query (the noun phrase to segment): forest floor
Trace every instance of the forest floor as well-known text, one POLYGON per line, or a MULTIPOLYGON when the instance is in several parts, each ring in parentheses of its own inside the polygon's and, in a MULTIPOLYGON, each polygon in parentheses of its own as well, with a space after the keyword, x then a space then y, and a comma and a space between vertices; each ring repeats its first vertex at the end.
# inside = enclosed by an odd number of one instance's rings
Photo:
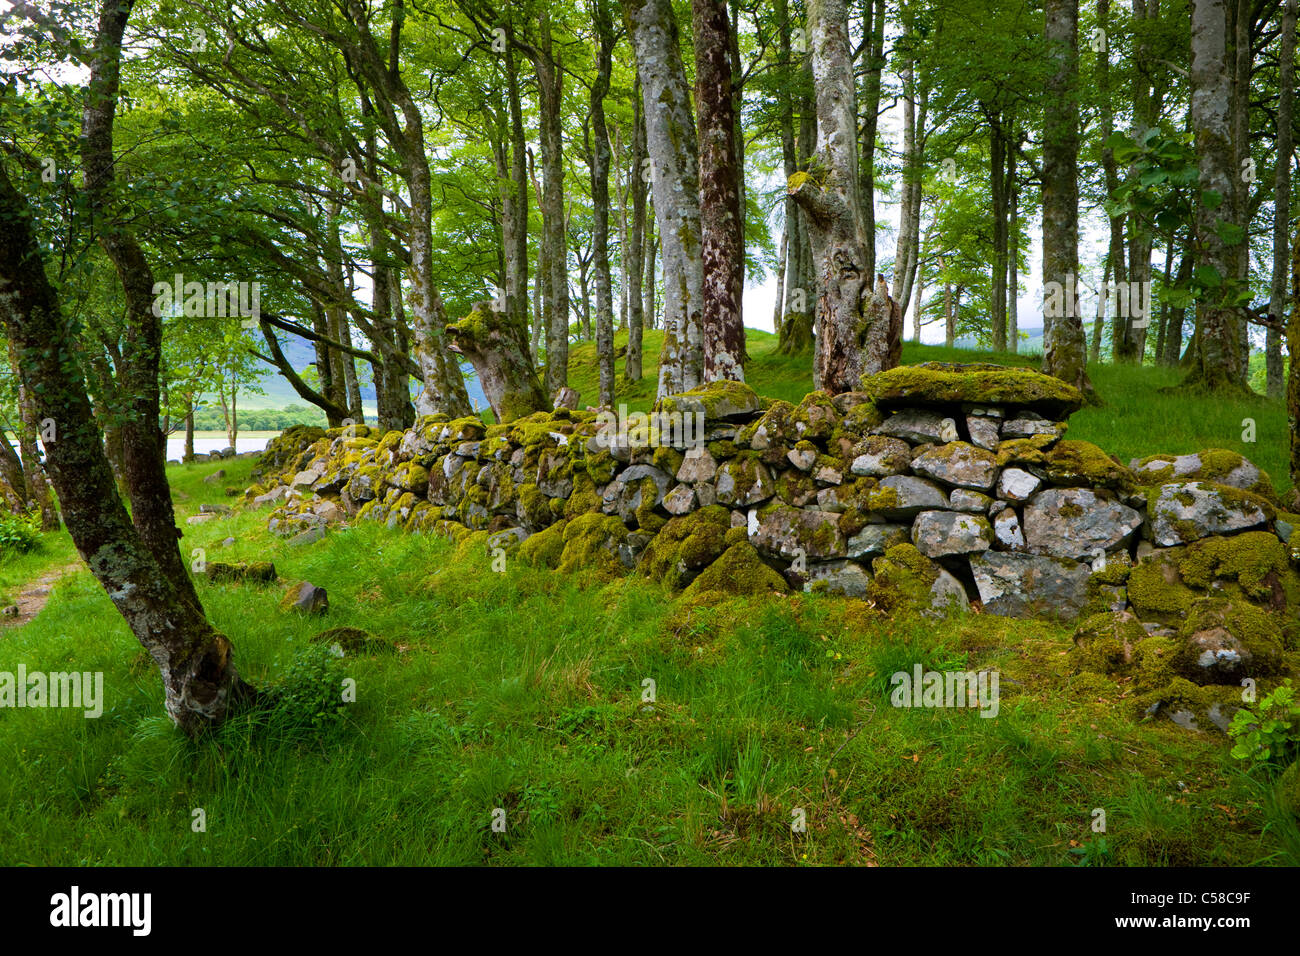
MULTIPOLYGON (((812 595, 746 599, 687 611, 663 587, 634 575, 609 581, 536 569, 511 560, 499 574, 485 555, 460 552, 446 540, 368 525, 330 531, 320 543, 295 546, 266 532, 266 512, 239 513, 184 529, 183 554, 212 561, 272 560, 281 585, 197 584, 210 619, 233 642, 241 675, 284 692, 273 710, 236 719, 198 744, 179 737, 163 713, 160 676, 85 569, 59 579, 44 610, 26 625, 0 633, 0 671, 102 671, 106 698, 102 717, 87 720, 79 710, 0 709, 0 865, 652 864, 879 865, 1300 865, 1300 826, 1279 804, 1271 780, 1243 772, 1222 735, 1190 731, 1137 714, 1125 684, 1078 680, 1068 662, 1070 627, 972 614, 940 620, 884 616, 862 602, 812 595), (891 708, 889 675, 919 663, 927 670, 995 668, 1001 673, 1000 712, 891 708), (311 638, 338 625, 362 628, 396 646, 392 653, 334 655, 311 638), (285 585, 302 578, 329 589, 329 613, 308 619, 277 610, 285 585), (1105 811, 1106 832, 1092 831, 1097 808, 1105 811)), ((1241 450, 1284 483, 1285 413, 1264 400, 1238 408, 1185 396, 1163 411, 1132 370, 1095 370, 1107 407, 1076 415, 1070 433, 1127 456, 1217 445, 1241 450), (1257 443, 1241 445, 1241 417, 1257 418, 1257 443)), ((181 519, 247 485, 251 459, 170 468, 181 519), (220 466, 228 472, 223 484, 201 480, 220 466)), ((66 535, 45 535, 37 553, 0 560, 0 588, 10 595, 73 557, 66 535)), ((763 393, 796 398, 797 376, 754 337, 751 381, 763 393)), ((952 355, 909 347, 907 361, 952 355)))

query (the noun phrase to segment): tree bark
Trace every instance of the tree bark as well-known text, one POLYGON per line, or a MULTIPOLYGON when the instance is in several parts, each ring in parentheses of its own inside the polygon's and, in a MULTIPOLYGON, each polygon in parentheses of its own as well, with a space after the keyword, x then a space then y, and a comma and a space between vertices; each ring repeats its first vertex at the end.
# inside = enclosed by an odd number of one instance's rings
POLYGON ((629 383, 639 382, 643 376, 643 335, 646 318, 642 289, 644 268, 646 260, 647 193, 643 167, 647 157, 645 128, 639 78, 633 89, 633 127, 632 160, 629 187, 632 209, 632 223, 627 247, 622 254, 625 271, 624 283, 628 291, 628 342, 625 360, 625 376, 629 383))
POLYGON ((699 112, 699 174, 701 230, 703 363, 705 381, 744 380, 745 338, 741 312, 744 268, 743 225, 740 194, 741 169, 736 145, 731 48, 731 25, 726 0, 692 0, 696 78, 696 101, 699 112))
POLYGON ((1079 108, 1077 96, 1077 64, 1078 0, 1045 0, 1045 37, 1050 70, 1046 91, 1043 145, 1043 278, 1045 289, 1054 282, 1064 293, 1064 303, 1057 302, 1060 315, 1049 315, 1049 295, 1045 293, 1045 342, 1043 371, 1079 388, 1088 398, 1096 398, 1087 373, 1085 336, 1073 293, 1077 281, 1079 108))
MULTIPOLYGON (((870 37, 870 42, 866 44, 865 83, 863 102, 859 104, 861 136, 860 187, 867 251, 866 274, 872 275, 876 273, 875 218, 874 198, 875 188, 874 164, 876 141, 879 123, 882 73, 885 61, 884 52, 885 0, 863 0, 863 37, 870 37)), ((794 171, 788 169, 787 176, 794 171)))
POLYGON ((1231 73, 1228 61, 1228 20, 1226 4, 1235 0, 1192 0, 1191 46, 1192 58, 1190 74, 1192 126, 1195 130, 1200 192, 1196 205, 1195 225, 1196 269, 1216 273, 1223 285, 1204 294, 1197 306, 1197 352, 1199 360, 1186 382, 1211 390, 1246 391, 1241 351, 1244 321, 1239 308, 1224 301, 1224 290, 1238 275, 1241 244, 1226 244, 1219 228, 1221 223, 1238 223, 1238 195, 1231 111, 1231 73))
POLYGON ((679 48, 677 24, 669 0, 622 0, 633 42, 642 88, 655 210, 663 259, 664 287, 663 343, 660 355, 658 397, 690 390, 703 382, 701 225, 700 221, 697 141, 689 90, 679 48))
POLYGON ((596 299, 596 339, 600 406, 613 407, 615 388, 615 372, 610 264, 608 255, 610 146, 604 108, 604 99, 609 89, 612 64, 611 55, 615 40, 609 11, 604 4, 609 0, 592 0, 592 12, 598 39, 597 68, 590 94, 592 128, 591 173, 593 211, 593 258, 596 299))
POLYGON ((814 365, 814 386, 834 394, 859 388, 861 375, 891 368, 901 340, 901 312, 872 294, 871 276, 865 273, 866 251, 857 164, 855 91, 849 53, 847 13, 844 0, 809 0, 808 25, 817 103, 817 149, 812 172, 797 173, 787 187, 807 216, 813 255, 819 274, 814 365))
POLYGON ((546 374, 546 390, 551 396, 567 385, 567 370, 569 335, 569 318, 567 224, 564 207, 564 170, 562 113, 563 72, 553 47, 549 8, 543 6, 540 18, 538 44, 533 53, 534 70, 538 84, 541 160, 543 179, 542 213, 547 265, 549 273, 549 298, 543 307, 547 351, 546 374))
MULTIPOLYGON (((1273 261, 1270 289, 1269 314, 1271 321, 1283 326, 1286 307, 1288 271, 1288 220, 1290 209, 1292 155, 1294 150, 1293 129, 1297 16, 1297 0, 1285 0, 1282 21, 1279 66, 1279 98, 1277 110, 1276 161, 1274 188, 1273 261)), ((1270 398, 1282 398, 1284 389, 1281 329, 1270 327, 1266 334, 1266 363, 1267 393, 1270 398)))

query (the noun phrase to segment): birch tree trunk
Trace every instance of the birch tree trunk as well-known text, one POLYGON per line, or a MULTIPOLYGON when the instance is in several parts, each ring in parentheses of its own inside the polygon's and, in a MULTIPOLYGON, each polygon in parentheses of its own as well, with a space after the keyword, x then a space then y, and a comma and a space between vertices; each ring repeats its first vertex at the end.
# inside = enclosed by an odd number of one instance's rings
POLYGON ((745 339, 741 311, 744 259, 740 190, 741 170, 736 145, 731 48, 731 26, 726 0, 692 0, 696 73, 696 100, 699 111, 701 254, 703 272, 702 309, 704 381, 744 380, 745 339))
POLYGON ((604 99, 609 89, 611 69, 611 55, 615 39, 608 9, 603 5, 609 0, 592 0, 592 12, 598 40, 597 71, 590 93, 592 127, 591 174, 593 210, 593 258, 596 307, 595 329, 599 386, 599 405, 613 408, 615 381, 610 265, 608 252, 610 147, 604 109, 604 99))
POLYGON ((638 71, 641 79, 654 202, 663 260, 664 286, 663 343, 660 356, 658 393, 659 397, 692 389, 703 381, 701 224, 699 202, 699 167, 695 126, 688 87, 678 42, 678 30, 669 0, 622 0, 632 36, 638 71))
POLYGON ((847 14, 844 0, 809 0, 808 29, 817 102, 817 147, 811 172, 796 173, 787 188, 805 212, 818 278, 814 385, 835 394, 859 388, 862 373, 874 373, 889 368, 901 336, 901 324, 894 321, 895 312, 886 301, 883 309, 872 295, 871 276, 866 272, 867 254, 859 189, 855 93, 849 47, 847 14))
POLYGON ((1274 188, 1273 259, 1270 289, 1269 318, 1278 325, 1267 330, 1266 345, 1267 395, 1272 398, 1281 398, 1284 391, 1282 348, 1282 328, 1285 322, 1288 272, 1288 219, 1290 207, 1292 154, 1294 146, 1292 128, 1294 110, 1297 15, 1297 0, 1285 0, 1281 29, 1281 43, 1279 63, 1279 99, 1277 109, 1276 163, 1274 188))
MULTIPOLYGON (((1219 228, 1220 222, 1237 223, 1238 195, 1231 118, 1231 77, 1227 60, 1228 34, 1227 0, 1192 0, 1191 47, 1191 117, 1196 139, 1200 189, 1195 218, 1196 269, 1213 270, 1225 284, 1237 277, 1240 246, 1226 244, 1219 228)), ((1186 382, 1212 390, 1245 391, 1245 386, 1240 350, 1243 321, 1240 309, 1222 302, 1223 288, 1209 291, 1197 305, 1197 364, 1186 382)))
POLYGON ((625 360, 625 376, 630 383, 640 382, 643 375, 643 333, 645 326, 645 313, 642 289, 647 218, 646 198, 646 182, 643 173, 643 164, 647 157, 643 109, 638 78, 633 91, 633 128, 632 161, 629 182, 629 187, 632 210, 632 220, 628 244, 622 253, 625 272, 624 281, 628 297, 628 342, 625 360))
POLYGON ((1043 279, 1045 290, 1052 282, 1065 292, 1060 315, 1049 315, 1049 294, 1045 291, 1045 330, 1044 371, 1079 388, 1086 396, 1095 397, 1086 369, 1086 342, 1074 292, 1077 280, 1079 107, 1077 96, 1077 54, 1078 0, 1045 0, 1045 36, 1050 72, 1046 93, 1043 146, 1043 279))
POLYGON ((554 52, 548 8, 543 7, 540 19, 540 39, 532 55, 538 88, 541 158, 543 181, 542 208, 545 254, 549 276, 549 298, 543 307, 547 351, 546 388, 550 396, 567 385, 569 316, 567 234, 564 204, 564 176, 562 110, 563 73, 554 52))

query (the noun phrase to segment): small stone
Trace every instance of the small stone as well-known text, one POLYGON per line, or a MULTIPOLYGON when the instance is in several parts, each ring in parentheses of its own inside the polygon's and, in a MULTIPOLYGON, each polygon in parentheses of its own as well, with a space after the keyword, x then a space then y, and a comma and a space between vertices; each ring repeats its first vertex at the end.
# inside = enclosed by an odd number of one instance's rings
POLYGON ((992 451, 996 451, 999 443, 999 424, 997 420, 980 416, 968 415, 966 419, 967 429, 972 443, 978 447, 992 451))
POLYGON ((1024 508, 1023 529, 1028 550, 1037 554, 1068 558, 1092 558, 1098 551, 1109 552, 1126 545, 1143 523, 1142 515, 1101 492, 1083 488, 1053 489, 1040 492, 1024 508))
POLYGON ((876 434, 899 438, 918 444, 929 442, 941 444, 957 439, 956 423, 952 418, 944 416, 936 412, 922 409, 903 409, 872 430, 872 434, 876 434))
POLYGON ((292 536, 288 542, 290 545, 299 546, 314 543, 323 539, 326 533, 324 527, 318 525, 306 529, 292 536))
POLYGON ((665 510, 675 516, 686 514, 695 509, 697 504, 697 498, 696 491, 688 484, 678 484, 665 496, 662 503, 665 510))
POLYGON ((685 454, 683 461, 676 474, 676 479, 680 482, 693 483, 710 481, 715 477, 717 470, 717 462, 705 446, 698 446, 690 448, 685 454))
POLYGON ((807 472, 813 467, 818 454, 817 449, 809 444, 802 444, 790 450, 786 456, 793 466, 803 472, 807 472))
POLYGON ((992 490, 997 473, 996 457, 988 451, 963 442, 952 442, 924 453, 913 459, 911 466, 915 473, 933 478, 946 484, 984 492, 992 490))
POLYGON ((228 506, 221 504, 200 504, 200 514, 228 515, 232 513, 232 509, 228 506))
POLYGON ((300 581, 288 588, 280 603, 280 611, 287 611, 295 610, 306 614, 321 614, 328 610, 329 603, 326 589, 314 585, 306 581, 300 581))
POLYGON ((910 446, 901 439, 884 436, 870 436, 854 448, 850 472, 855 475, 871 477, 884 477, 903 473, 908 470, 912 459, 910 446))
POLYGON ((1042 480, 1033 474, 1018 468, 1011 467, 1003 470, 998 480, 997 491, 998 497, 1010 501, 1027 501, 1042 485, 1042 480))
POLYGON ((890 547, 910 540, 910 529, 908 525, 898 524, 870 524, 849 539, 847 547, 847 557, 860 560, 883 555, 890 547))
POLYGON ((955 511, 987 515, 995 500, 983 493, 963 488, 956 488, 950 494, 950 508, 955 511))
POLYGON ((1007 507, 994 518, 993 525, 994 535, 998 544, 1003 550, 1016 551, 1024 549, 1025 541, 1016 512, 1007 507))
POLYGON ((945 509, 950 505, 947 496, 939 486, 930 481, 912 476, 900 475, 883 478, 879 488, 892 490, 895 500, 892 504, 883 505, 876 509, 883 516, 893 518, 911 518, 923 510, 934 509, 945 509))
POLYGON ((1006 421, 1001 425, 1001 435, 1002 439, 1026 438, 1038 435, 1051 435, 1059 438, 1065 431, 1064 424, 1056 423, 1037 415, 1027 414, 1022 414, 1017 417, 1006 421))
POLYGON ((225 469, 218 469, 203 479, 202 479, 205 484, 217 484, 222 479, 226 477, 226 473, 225 469))
POLYGON ((1268 519, 1262 508, 1251 499, 1237 497, 1243 493, 1233 489, 1229 491, 1212 483, 1193 481, 1165 484, 1153 506, 1153 538, 1156 545, 1164 547, 1187 543, 1206 537, 1245 530, 1265 525, 1268 519))
POLYGON ((871 576, 859 565, 852 561, 842 560, 812 564, 808 568, 808 578, 802 589, 806 592, 818 592, 856 598, 865 597, 871 576))

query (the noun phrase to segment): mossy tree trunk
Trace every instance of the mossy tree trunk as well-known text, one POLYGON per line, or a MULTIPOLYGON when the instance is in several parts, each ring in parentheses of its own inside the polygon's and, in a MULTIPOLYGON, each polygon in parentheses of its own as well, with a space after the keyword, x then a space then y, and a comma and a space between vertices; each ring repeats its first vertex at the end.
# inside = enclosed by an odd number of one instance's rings
MULTIPOLYGON (((1191 117, 1199 168, 1199 191, 1195 213, 1196 269, 1214 272, 1225 286, 1237 276, 1242 243, 1226 243, 1219 224, 1238 222, 1238 194, 1231 117, 1231 73, 1228 61, 1228 0, 1193 0, 1191 26, 1191 117)), ((1224 302, 1225 287, 1209 290, 1197 305, 1196 361, 1186 383, 1213 390, 1245 392, 1242 353, 1244 319, 1239 308, 1224 302)))
POLYGON ((536 411, 547 410, 551 407, 531 357, 527 325, 519 322, 510 312, 493 312, 491 302, 478 302, 467 319, 446 326, 453 350, 468 360, 474 367, 486 397, 498 422, 510 421, 536 411))
POLYGON ((891 334, 901 335, 901 321, 896 328, 889 309, 867 308, 872 276, 865 272, 867 258, 857 164, 856 100, 849 46, 847 12, 843 0, 812 0, 808 7, 808 31, 816 96, 817 146, 809 172, 795 173, 787 188, 805 213, 818 279, 815 327, 814 386, 835 393, 857 389, 862 374, 886 370, 896 352, 891 334))
POLYGON ((1071 291, 1077 279, 1079 106, 1077 96, 1077 64, 1078 0, 1047 0, 1045 7, 1045 36, 1050 69, 1044 113, 1043 162, 1043 284, 1055 283, 1066 292, 1062 309, 1050 309, 1045 291, 1045 330, 1044 371, 1073 385, 1090 397, 1095 395, 1086 370, 1086 343, 1081 317, 1071 291))
POLYGON ((1266 343, 1266 370, 1267 392, 1270 398, 1282 397, 1284 386, 1281 343, 1287 292, 1288 219, 1290 206, 1293 141, 1292 128, 1294 108, 1295 64, 1297 20, 1297 0, 1286 0, 1282 18, 1279 66, 1279 97, 1277 109, 1276 163, 1274 188, 1273 263, 1270 288, 1269 315, 1274 325, 1268 329, 1266 343))
POLYGON ((643 106, 638 78, 634 86, 633 95, 632 160, 629 183, 632 217, 627 249, 623 252, 624 280, 628 295, 628 342, 625 363, 625 376, 629 382, 639 382, 643 375, 643 334, 645 326, 645 312, 642 291, 646 238, 647 210, 646 182, 643 173, 643 165, 647 155, 643 106))
POLYGON ((546 367, 546 389, 551 396, 567 384, 569 321, 568 268, 566 217, 564 206, 564 171, 562 115, 563 71, 553 45, 549 8, 543 6, 540 12, 538 42, 529 48, 537 84, 540 119, 539 140, 543 183, 541 207, 549 296, 543 304, 547 356, 546 367))
POLYGON ((662 254, 664 282, 663 336, 657 393, 660 397, 692 389, 703 381, 701 226, 699 200, 699 167, 696 132, 687 81, 679 47, 677 23, 669 0, 623 0, 624 13, 632 38, 641 83, 653 197, 662 254))
POLYGON ((612 66, 612 51, 615 41, 610 11, 606 5, 611 0, 591 0, 593 21, 597 37, 596 74, 590 92, 591 128, 592 141, 589 154, 594 222, 592 258, 596 299, 595 330, 598 373, 599 405, 613 407, 615 387, 615 366, 613 337, 612 282, 608 247, 610 203, 609 194, 609 177, 611 158, 609 135, 605 115, 604 101, 609 89, 612 66))
POLYGON ((737 152, 736 123, 731 54, 731 24, 726 0, 692 0, 696 73, 696 101, 699 111, 701 254, 703 274, 702 297, 702 323, 704 380, 744 380, 745 337, 741 311, 744 270, 743 220, 741 210, 741 163, 737 152))
POLYGON ((1300 470, 1300 229, 1297 230, 1292 248, 1291 263, 1291 290, 1290 313, 1286 332, 1288 356, 1287 404, 1290 441, 1290 476, 1295 489, 1292 494, 1292 508, 1300 507, 1300 470))

